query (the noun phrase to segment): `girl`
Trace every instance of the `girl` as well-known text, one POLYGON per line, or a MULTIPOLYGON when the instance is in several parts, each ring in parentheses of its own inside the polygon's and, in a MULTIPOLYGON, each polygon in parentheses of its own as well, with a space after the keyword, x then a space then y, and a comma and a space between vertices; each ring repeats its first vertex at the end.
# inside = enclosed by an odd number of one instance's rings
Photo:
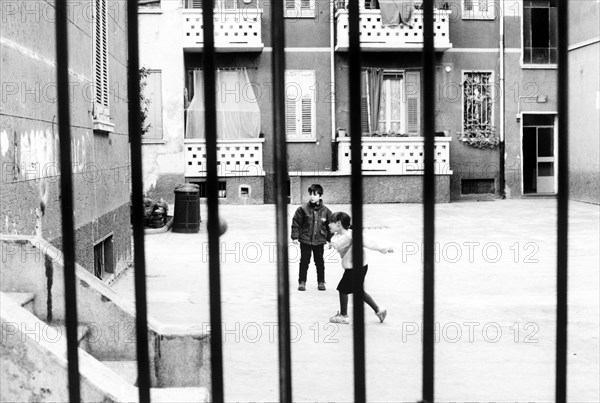
MULTIPOLYGON (((354 269, 352 259, 352 231, 350 228, 351 219, 349 215, 343 212, 336 212, 331 216, 329 224, 330 231, 335 234, 331 239, 330 246, 336 249, 339 253, 342 259, 342 266, 345 270, 342 278, 337 287, 339 292, 340 310, 336 315, 330 318, 330 322, 336 323, 349 324, 349 317, 347 313, 348 299, 348 295, 353 293, 353 276, 360 275, 363 282, 368 268, 366 251, 363 251, 363 263, 360 268, 354 269)), ((365 290, 364 295, 364 300, 374 311, 381 323, 384 321, 387 314, 387 310, 379 307, 370 295, 365 290)), ((363 241, 364 248, 376 250, 382 253, 393 253, 392 247, 378 245, 364 238, 363 241)))

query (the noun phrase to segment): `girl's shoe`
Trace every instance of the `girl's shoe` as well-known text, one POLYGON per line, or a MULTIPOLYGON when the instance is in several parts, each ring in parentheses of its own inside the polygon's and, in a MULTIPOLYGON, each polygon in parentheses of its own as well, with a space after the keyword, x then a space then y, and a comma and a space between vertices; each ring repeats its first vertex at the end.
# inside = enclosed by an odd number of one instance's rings
POLYGON ((298 290, 301 291, 306 291, 306 283, 304 282, 299 282, 298 290))
POLYGON ((385 309, 380 309, 376 314, 378 317, 380 321, 380 323, 383 323, 387 315, 387 310, 385 309))
POLYGON ((332 323, 349 324, 349 316, 347 315, 341 315, 338 310, 338 313, 334 316, 330 318, 330 322, 332 323))

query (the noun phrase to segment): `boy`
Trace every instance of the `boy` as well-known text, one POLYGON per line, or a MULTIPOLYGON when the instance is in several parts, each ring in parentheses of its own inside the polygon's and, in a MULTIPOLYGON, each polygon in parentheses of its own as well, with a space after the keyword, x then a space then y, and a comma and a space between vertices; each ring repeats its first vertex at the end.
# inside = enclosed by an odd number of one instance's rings
POLYGON ((312 252, 317 272, 318 290, 326 291, 323 254, 324 252, 324 245, 329 241, 331 234, 328 227, 331 211, 324 205, 322 200, 323 190, 322 186, 318 184, 313 184, 308 189, 309 199, 308 203, 301 205, 296 211, 293 217, 291 231, 291 238, 294 244, 300 244, 301 256, 299 266, 298 291, 306 291, 307 272, 312 252))

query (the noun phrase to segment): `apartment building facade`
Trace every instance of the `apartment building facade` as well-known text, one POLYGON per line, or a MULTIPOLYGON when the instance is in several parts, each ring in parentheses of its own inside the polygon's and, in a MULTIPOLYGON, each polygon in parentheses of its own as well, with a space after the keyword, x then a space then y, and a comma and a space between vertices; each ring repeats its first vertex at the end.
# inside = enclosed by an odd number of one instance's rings
MULTIPOLYGON (((436 71, 435 144, 437 201, 444 202, 470 197, 517 197, 556 194, 557 117, 556 88, 556 5, 554 1, 461 1, 436 2, 435 9, 434 39, 436 71)), ((348 40, 348 13, 345 1, 297 0, 285 1, 286 59, 286 133, 272 133, 270 3, 254 0, 227 0, 215 2, 215 31, 220 195, 225 203, 272 203, 274 199, 272 142, 276 134, 287 137, 291 203, 300 202, 311 182, 323 183, 329 203, 348 203, 350 199, 348 40)), ((422 12, 418 3, 394 0, 360 1, 361 16, 362 86, 361 108, 365 202, 417 202, 421 200, 423 153, 421 87, 422 12)), ((185 182, 200 183, 202 196, 205 171, 201 79, 203 38, 201 1, 144 1, 140 11, 141 65, 151 70, 145 92, 150 101, 148 121, 152 129, 143 139, 145 185, 148 195, 172 200, 175 185, 185 182)))
MULTIPOLYGON (((71 123, 74 220, 77 262, 105 282, 113 279, 130 264, 132 254, 130 216, 130 173, 127 91, 126 2, 111 0, 95 0, 91 2, 75 2, 69 6, 69 91, 71 110, 71 123)), ((62 246, 59 136, 57 118, 55 7, 52 2, 4 1, 0 2, 1 14, 0 32, 2 99, 0 122, 2 174, 1 185, 1 231, 3 235, 40 236, 58 248, 62 246)), ((26 249, 11 252, 27 255, 26 249)))

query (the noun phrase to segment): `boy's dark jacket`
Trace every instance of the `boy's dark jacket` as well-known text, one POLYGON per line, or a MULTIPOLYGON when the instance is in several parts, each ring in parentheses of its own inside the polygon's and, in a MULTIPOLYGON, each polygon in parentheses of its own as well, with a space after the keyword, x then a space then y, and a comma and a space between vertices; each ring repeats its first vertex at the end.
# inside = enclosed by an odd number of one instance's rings
POLYGON ((318 204, 306 203, 297 208, 292 221, 292 228, 291 237, 293 241, 297 239, 302 243, 312 245, 320 245, 324 244, 330 240, 332 235, 329 230, 328 224, 332 213, 320 200, 318 204))

